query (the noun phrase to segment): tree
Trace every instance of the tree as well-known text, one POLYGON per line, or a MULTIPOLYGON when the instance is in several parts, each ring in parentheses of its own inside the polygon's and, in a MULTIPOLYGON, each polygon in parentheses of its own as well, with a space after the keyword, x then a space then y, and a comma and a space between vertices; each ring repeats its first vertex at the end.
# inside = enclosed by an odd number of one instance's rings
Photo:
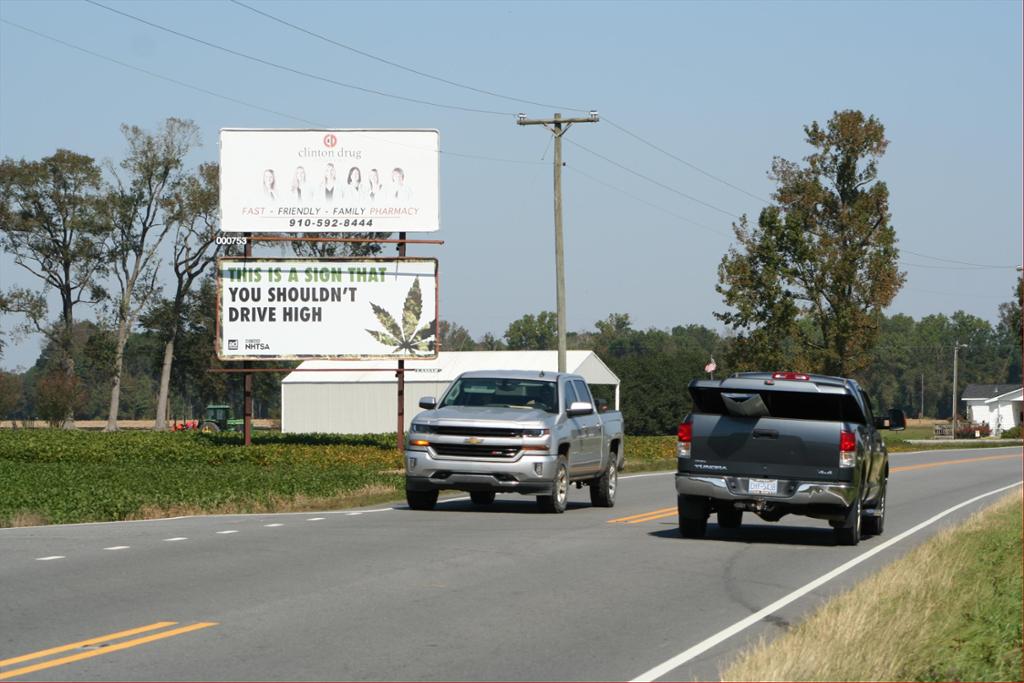
MULTIPOLYGON (((76 305, 96 303, 104 295, 99 283, 106 270, 105 242, 110 230, 99 219, 99 192, 101 185, 101 171, 92 158, 59 148, 52 156, 36 161, 4 159, 0 164, 0 247, 14 256, 15 262, 58 293, 61 307, 59 322, 56 326, 49 325, 46 292, 16 287, 3 295, 5 311, 23 314, 27 322, 23 329, 40 333, 55 344, 60 351, 59 365, 69 381, 76 374, 71 350, 76 305)), ((64 427, 74 427, 70 412, 65 417, 64 427)))
POLYGON ((48 422, 51 427, 57 427, 64 423, 66 416, 74 414, 75 410, 79 408, 84 399, 81 384, 76 375, 69 375, 61 370, 55 370, 43 376, 38 383, 36 389, 36 407, 39 417, 48 422))
POLYGON ((898 269, 898 249, 890 220, 888 187, 877 178, 877 166, 888 145, 881 122, 850 110, 835 113, 824 129, 816 122, 804 127, 807 142, 815 149, 803 166, 775 157, 770 175, 778 185, 772 204, 761 211, 756 228, 749 227, 744 216, 733 228, 739 245, 729 250, 720 262, 718 291, 731 311, 714 314, 737 333, 731 361, 738 368, 800 369, 849 376, 866 366, 878 335, 882 311, 890 304, 906 278, 898 269))
POLYGON ((438 329, 439 349, 445 351, 467 351, 474 350, 476 345, 472 337, 467 329, 456 323, 444 320, 440 320, 438 324, 438 329))
POLYGON ((174 229, 174 240, 172 266, 175 276, 175 290, 173 296, 162 306, 158 306, 153 313, 161 319, 156 325, 163 330, 164 344, 154 430, 166 430, 171 376, 176 341, 180 332, 186 298, 196 281, 216 258, 218 251, 216 242, 219 205, 219 168, 217 164, 209 163, 200 166, 196 174, 184 177, 173 193, 168 210, 168 220, 174 229))
POLYGON ((157 275, 159 260, 157 249, 171 227, 166 215, 173 201, 175 191, 183 181, 183 159, 198 143, 198 128, 193 122, 169 117, 154 135, 136 126, 121 125, 128 145, 127 155, 120 164, 121 172, 111 168, 114 184, 107 197, 113 232, 111 259, 118 288, 113 301, 117 326, 117 336, 107 431, 117 431, 125 343, 138 317, 158 290, 157 275))
POLYGON ((1018 277, 1014 292, 1014 298, 999 306, 999 319, 997 331, 1000 338, 1004 354, 1010 361, 1005 381, 1013 383, 1020 382, 1022 377, 1022 340, 1024 340, 1024 325, 1022 325, 1022 303, 1024 303, 1024 277, 1018 277))
POLYGON ((550 311, 544 311, 536 316, 528 314, 509 324, 504 336, 509 350, 548 350, 557 348, 557 320, 554 313, 550 311))
POLYGON ((23 392, 21 380, 19 376, 13 373, 0 371, 0 420, 11 418, 14 411, 19 408, 23 400, 23 392))

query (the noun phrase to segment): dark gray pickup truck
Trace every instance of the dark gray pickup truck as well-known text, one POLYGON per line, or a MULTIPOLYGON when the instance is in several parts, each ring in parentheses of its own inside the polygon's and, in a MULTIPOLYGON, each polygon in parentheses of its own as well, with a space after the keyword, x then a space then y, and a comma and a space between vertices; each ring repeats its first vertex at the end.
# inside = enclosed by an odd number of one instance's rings
POLYGON ((715 511, 720 528, 740 527, 744 510, 752 512, 767 521, 777 521, 789 513, 829 520, 841 545, 856 545, 863 534, 881 534, 884 527, 886 491, 889 468, 887 451, 878 429, 905 429, 905 417, 901 410, 891 410, 886 417, 874 416, 870 400, 853 379, 789 372, 746 372, 721 380, 695 380, 688 387, 694 403, 693 412, 679 425, 676 480, 680 533, 685 537, 703 537, 710 514, 715 511))

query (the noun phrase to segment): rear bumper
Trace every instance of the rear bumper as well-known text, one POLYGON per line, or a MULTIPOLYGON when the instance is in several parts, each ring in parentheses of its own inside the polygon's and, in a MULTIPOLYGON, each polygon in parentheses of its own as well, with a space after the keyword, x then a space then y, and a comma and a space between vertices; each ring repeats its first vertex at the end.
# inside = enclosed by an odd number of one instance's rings
POLYGON ((830 482, 780 481, 778 495, 752 494, 747 491, 748 477, 683 474, 676 474, 676 489, 678 494, 704 497, 721 500, 744 501, 762 501, 795 506, 812 506, 823 505, 841 507, 848 507, 853 504, 857 494, 857 487, 852 484, 830 482))

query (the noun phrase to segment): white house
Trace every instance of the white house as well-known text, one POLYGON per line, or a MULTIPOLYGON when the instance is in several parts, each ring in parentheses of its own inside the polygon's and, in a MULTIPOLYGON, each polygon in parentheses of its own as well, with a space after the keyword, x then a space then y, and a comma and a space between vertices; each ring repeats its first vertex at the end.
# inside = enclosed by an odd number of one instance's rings
MULTIPOLYGON (((302 433, 335 433, 356 434, 394 432, 397 426, 397 361, 330 361, 312 360, 304 362, 281 381, 281 432, 302 433)), ((422 410, 417 405, 422 396, 440 397, 450 383, 461 373, 473 370, 532 370, 557 371, 557 351, 489 351, 441 352, 435 360, 406 360, 404 411, 404 422, 406 431, 413 417, 422 410)), ((567 351, 567 372, 581 375, 590 385, 614 385, 615 407, 619 405, 619 378, 591 351, 567 351)))
POLYGON ((964 389, 961 399, 966 405, 968 417, 972 422, 988 424, 994 434, 998 435, 1003 431, 1021 424, 1023 400, 1021 384, 997 384, 993 385, 971 384, 964 389))

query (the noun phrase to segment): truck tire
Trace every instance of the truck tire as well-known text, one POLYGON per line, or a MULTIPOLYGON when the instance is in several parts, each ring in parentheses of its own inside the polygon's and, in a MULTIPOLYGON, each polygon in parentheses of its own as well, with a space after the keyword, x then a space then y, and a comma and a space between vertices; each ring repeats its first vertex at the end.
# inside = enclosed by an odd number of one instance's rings
POLYGON ((437 490, 417 491, 406 489, 406 497, 409 507, 414 510, 432 510, 435 506, 438 499, 439 492, 437 490))
POLYGON ((729 509, 720 509, 717 513, 717 520, 719 528, 730 529, 740 528, 742 522, 743 510, 735 508, 729 509))
POLYGON ((703 538, 706 533, 707 521, 709 516, 707 499, 695 496, 678 495, 677 499, 680 535, 686 538, 703 538))
POLYGON ((611 461, 607 470, 590 484, 590 498, 593 506, 608 508, 614 507, 618 476, 617 457, 614 451, 611 455, 611 461))
POLYGON ((884 529, 886 506, 887 480, 883 485, 881 494, 879 499, 871 509, 872 514, 864 516, 862 522, 862 533, 865 535, 881 535, 884 529))
POLYGON ((567 502, 569 486, 568 469, 564 460, 559 460, 554 481, 552 483, 551 495, 538 495, 536 500, 542 512, 547 513, 560 514, 564 512, 567 506, 567 502))
POLYGON ((199 430, 204 433, 215 433, 221 431, 220 427, 214 422, 204 422, 199 430))
POLYGON ((492 491, 470 491, 470 497, 473 504, 478 505, 491 505, 495 500, 496 494, 492 491))
POLYGON ((858 492, 858 497, 847 511, 846 519, 835 528, 835 534, 838 545, 855 546, 861 541, 862 505, 858 492))

